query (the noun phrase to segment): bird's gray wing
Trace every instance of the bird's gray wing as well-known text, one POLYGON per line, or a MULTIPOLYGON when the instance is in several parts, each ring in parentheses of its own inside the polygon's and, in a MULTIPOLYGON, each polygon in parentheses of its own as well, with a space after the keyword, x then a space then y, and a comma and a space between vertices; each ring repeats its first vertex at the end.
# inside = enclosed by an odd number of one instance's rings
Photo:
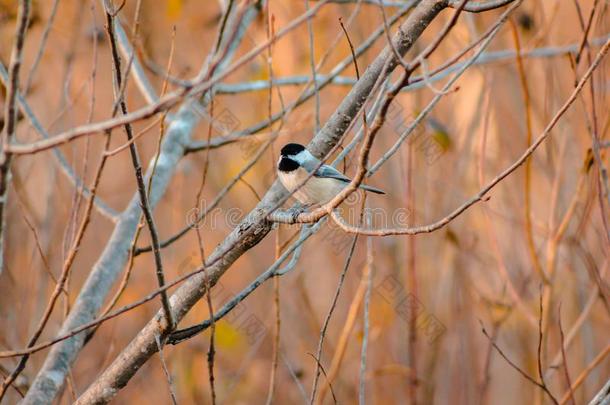
MULTIPOLYGON (((317 169, 314 174, 314 177, 321 178, 330 178, 338 180, 346 183, 350 183, 351 179, 343 174, 339 171, 333 167, 328 165, 323 165, 317 169)), ((377 194, 385 194, 385 192, 377 188, 362 184, 357 187, 377 194)), ((310 173, 316 169, 316 165, 320 163, 317 161, 318 163, 313 162, 309 162, 306 164, 301 165, 310 173)))
POLYGON ((324 164, 319 167, 320 161, 314 158, 310 158, 305 160, 300 163, 303 168, 309 173, 314 172, 314 177, 325 178, 331 178, 339 180, 345 182, 350 182, 351 180, 339 171, 333 167, 328 165, 324 164))
POLYGON ((317 169, 314 175, 315 177, 324 178, 331 178, 339 180, 348 183, 352 180, 346 176, 342 173, 333 167, 328 165, 323 165, 317 169))

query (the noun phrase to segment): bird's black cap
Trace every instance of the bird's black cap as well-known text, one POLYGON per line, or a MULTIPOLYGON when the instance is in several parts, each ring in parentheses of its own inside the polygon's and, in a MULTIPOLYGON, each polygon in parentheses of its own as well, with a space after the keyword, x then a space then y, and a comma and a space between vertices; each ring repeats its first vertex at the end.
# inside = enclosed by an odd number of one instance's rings
POLYGON ((296 155, 306 149, 303 145, 295 143, 287 143, 281 150, 281 155, 286 156, 291 156, 296 155))

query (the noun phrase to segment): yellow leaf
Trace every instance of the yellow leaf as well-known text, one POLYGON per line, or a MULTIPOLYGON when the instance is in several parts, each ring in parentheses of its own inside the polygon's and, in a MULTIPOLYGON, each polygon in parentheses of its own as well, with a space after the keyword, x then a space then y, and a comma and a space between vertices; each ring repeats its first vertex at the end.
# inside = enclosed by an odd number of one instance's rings
POLYGON ((431 132, 432 137, 436 142, 444 151, 448 150, 451 146, 452 142, 447 129, 441 122, 431 117, 426 122, 428 130, 431 132))
POLYGON ((215 331, 216 335, 215 337, 219 348, 226 349, 235 349, 242 346, 245 343, 243 335, 229 323, 224 321, 217 322, 215 331))
POLYGON ((166 11, 167 15, 170 19, 174 19, 178 18, 181 12, 182 8, 182 0, 168 0, 167 2, 167 6, 166 11))

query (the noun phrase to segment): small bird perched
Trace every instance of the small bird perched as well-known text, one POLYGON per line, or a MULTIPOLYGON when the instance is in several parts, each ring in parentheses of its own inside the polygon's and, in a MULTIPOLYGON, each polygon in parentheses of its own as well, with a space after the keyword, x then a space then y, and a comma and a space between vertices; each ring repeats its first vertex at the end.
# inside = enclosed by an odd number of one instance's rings
MULTIPOLYGON (((325 164, 320 165, 321 161, 311 154, 303 145, 295 143, 288 143, 281 150, 277 167, 279 180, 290 193, 294 192, 293 196, 305 206, 322 205, 329 201, 333 198, 350 183, 352 180, 333 167, 325 164), (306 183, 300 189, 295 189, 310 175, 306 183)), ((385 194, 382 190, 362 184, 358 188, 378 194, 385 194)))

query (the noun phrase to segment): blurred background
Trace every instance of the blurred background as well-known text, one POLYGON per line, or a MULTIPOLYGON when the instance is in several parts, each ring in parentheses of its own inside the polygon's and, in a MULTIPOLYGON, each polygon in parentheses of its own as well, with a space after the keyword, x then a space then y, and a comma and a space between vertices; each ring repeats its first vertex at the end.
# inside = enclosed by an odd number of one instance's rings
MULTIPOLYGON (((320 361, 333 387, 322 374, 316 396, 325 403, 352 403, 358 400, 366 274, 374 271, 369 316, 366 397, 369 403, 550 403, 549 397, 518 373, 490 344, 490 339, 523 371, 538 381, 538 351, 541 290, 545 291, 540 364, 550 391, 560 400, 569 391, 560 346, 565 340, 567 368, 572 384, 597 359, 574 393, 575 403, 586 403, 610 377, 609 342, 608 238, 601 211, 608 218, 608 201, 591 152, 594 126, 602 142, 601 158, 606 167, 610 108, 608 101, 610 62, 606 57, 588 85, 529 162, 493 189, 489 200, 477 204, 440 230, 419 236, 359 237, 326 336, 320 361), (540 270, 550 279, 545 285, 540 270)), ((485 53, 498 55, 468 69, 411 139, 368 182, 388 193, 367 198, 375 227, 425 225, 446 216, 522 155, 562 105, 610 32, 608 1, 526 0, 512 15, 485 53), (588 38, 591 44, 574 60, 583 37, 579 14, 586 25, 595 2, 596 8, 588 38), (521 71, 513 50, 525 51, 521 71)), ((295 270, 258 288, 238 309, 216 325, 215 383, 218 403, 264 403, 268 397, 274 353, 277 349, 274 403, 309 402, 320 331, 330 307, 354 238, 328 223, 306 243, 295 270), (275 299, 278 291, 280 307, 279 349, 274 346, 277 324, 275 299)), ((85 205, 49 151, 15 158, 7 218, 6 265, 0 279, 0 345, 3 351, 25 347, 56 284, 48 273, 58 276, 85 205)), ((111 57, 100 2, 88 1, 34 1, 25 45, 21 84, 32 109, 50 134, 110 117, 113 102, 111 57), (31 73, 46 30, 46 48, 31 73)), ((162 0, 142 5, 136 48, 158 93, 172 48, 171 76, 186 79, 196 75, 213 45, 222 10, 219 1, 162 0)), ((269 127, 246 141, 187 155, 181 161, 167 191, 153 213, 163 241, 187 225, 189 210, 209 204, 271 134, 269 127), (207 157, 209 168, 201 202, 196 197, 207 157)), ((308 143, 316 131, 316 101, 313 97, 288 115, 275 142, 224 199, 201 228, 206 254, 210 252, 257 202, 275 178, 276 154, 285 142, 308 143)), ((324 75, 351 53, 345 37, 330 48, 357 5, 337 2, 323 6, 312 21, 313 54, 306 23, 276 42, 272 52, 273 77, 311 76, 311 61, 329 56, 319 72, 324 75)), ((102 324, 77 360, 59 403, 71 403, 121 351, 160 307, 158 299, 102 324)), ((207 361, 209 331, 179 345, 165 347, 164 354, 179 403, 211 403, 207 361)), ((282 225, 237 261, 212 291, 216 309, 271 265, 277 252, 300 228, 282 225)), ((95 210, 70 275, 67 300, 63 294, 40 340, 52 339, 113 229, 113 223, 95 210)), ((235 132, 268 118, 269 90, 216 95, 213 113, 235 132)), ((436 93, 425 85, 401 93, 373 147, 371 161, 376 162, 436 93)), ((170 403, 169 388, 158 354, 149 361, 117 396, 114 403, 170 403)), ((441 65, 484 33, 497 19, 503 9, 479 14, 465 13, 428 62, 428 70, 441 65)), ((113 210, 122 211, 137 188, 128 150, 109 157, 98 194, 113 210)), ((167 280, 173 280, 199 266, 197 234, 192 231, 162 251, 167 280)), ((103 148, 103 136, 95 135, 60 146, 70 165, 89 184, 103 148)), ((147 253, 136 256, 129 281, 114 308, 134 302, 156 289, 153 255, 147 253)), ((378 5, 363 3, 347 30, 356 47, 384 23, 378 5)), ((7 67, 15 29, 17 1, 0 0, 0 60, 7 67)), ((225 84, 270 80, 266 54, 262 54, 226 78, 225 84)), ((136 141, 145 167, 156 152, 160 129, 154 118, 134 124, 135 132, 154 126, 136 141)), ((332 84, 319 91, 319 122, 324 123, 350 89, 350 85, 332 84)), ((306 11, 305 1, 270 1, 275 32, 306 11)), ((267 40, 266 13, 251 25, 236 57, 267 40)), ((433 22, 404 60, 408 60, 430 43, 454 12, 447 9, 433 22)), ((303 85, 274 86, 271 104, 274 113, 299 97, 303 85)), ((34 378, 48 351, 35 353, 17 383, 24 392, 34 378)), ((387 43, 383 35, 357 60, 361 73, 387 43)), ((20 143, 40 139, 26 118, 21 118, 16 133, 20 143)), ((146 104, 132 80, 125 89, 130 111, 146 104)), ((209 315, 203 300, 186 317, 181 326, 201 321, 209 315)), ((120 14, 127 33, 132 31, 135 2, 127 1, 120 14)), ((344 215, 356 224, 361 200, 346 203, 344 215)), ((202 121, 192 137, 203 141, 208 135, 209 121, 202 121)), ((111 150, 126 142, 122 129, 113 132, 111 150)), ((13 369, 17 359, 1 359, 2 374, 13 369)), ((353 175, 356 159, 338 167, 353 175)), ((6 403, 16 403, 21 396, 9 389, 6 403)), ((149 245, 148 231, 143 231, 137 246, 149 245)), ((341 76, 356 78, 351 64, 341 76)), ((399 8, 385 7, 389 19, 399 8)), ((2 86, 0 104, 4 110, 5 90, 2 86)), ((432 84, 440 90, 447 77, 432 84)))

